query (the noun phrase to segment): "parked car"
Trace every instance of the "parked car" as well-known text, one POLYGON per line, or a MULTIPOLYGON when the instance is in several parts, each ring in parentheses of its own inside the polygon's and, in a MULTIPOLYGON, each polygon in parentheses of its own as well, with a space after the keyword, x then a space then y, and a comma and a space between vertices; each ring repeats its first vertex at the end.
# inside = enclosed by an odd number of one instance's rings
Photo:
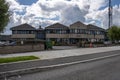
POLYGON ((7 42, 6 41, 5 46, 12 46, 16 45, 16 42, 7 42))
POLYGON ((5 42, 0 42, 0 46, 5 46, 5 42))
POLYGON ((13 46, 17 45, 16 44, 16 42, 12 42, 8 45, 13 46))

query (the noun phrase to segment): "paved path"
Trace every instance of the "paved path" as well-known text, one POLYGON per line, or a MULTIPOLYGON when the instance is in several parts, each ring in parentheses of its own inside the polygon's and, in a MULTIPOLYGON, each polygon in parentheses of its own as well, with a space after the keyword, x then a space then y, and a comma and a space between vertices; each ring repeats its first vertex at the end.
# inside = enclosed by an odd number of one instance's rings
POLYGON ((34 52, 22 53, 12 54, 4 55, 0 55, 0 58, 7 57, 12 57, 21 56, 25 56, 32 55, 40 57, 40 59, 50 59, 63 57, 74 56, 82 55, 89 54, 97 53, 104 52, 112 51, 116 50, 120 50, 120 46, 115 46, 111 47, 106 47, 92 48, 80 48, 65 50, 57 50, 53 51, 55 50, 51 51, 44 51, 34 52))

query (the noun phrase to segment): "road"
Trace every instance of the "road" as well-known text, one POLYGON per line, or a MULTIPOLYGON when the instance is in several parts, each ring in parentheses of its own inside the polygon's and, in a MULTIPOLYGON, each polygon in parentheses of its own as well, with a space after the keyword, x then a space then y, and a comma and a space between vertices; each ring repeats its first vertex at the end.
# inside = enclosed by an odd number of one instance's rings
POLYGON ((4 64, 0 64, 0 73, 3 72, 13 71, 18 70, 24 69, 33 68, 41 67, 54 65, 63 64, 69 63, 82 61, 87 60, 94 59, 107 56, 116 55, 120 55, 120 50, 115 50, 117 51, 113 51, 98 53, 91 54, 76 56, 66 57, 53 59, 43 60, 38 60, 40 59, 31 61, 27 61, 23 62, 25 61, 20 62, 10 63, 4 64))
POLYGON ((90 62, 77 64, 61 68, 57 69, 50 70, 42 72, 40 72, 29 74, 22 75, 10 77, 6 79, 9 80, 120 80, 120 56, 115 56, 117 57, 113 57, 109 58, 96 61, 92 61, 90 62))

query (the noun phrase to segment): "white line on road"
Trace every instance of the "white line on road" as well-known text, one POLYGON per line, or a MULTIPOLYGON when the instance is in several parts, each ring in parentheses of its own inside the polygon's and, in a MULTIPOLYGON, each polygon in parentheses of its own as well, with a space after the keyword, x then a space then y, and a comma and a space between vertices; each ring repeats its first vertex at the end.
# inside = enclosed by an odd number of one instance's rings
POLYGON ((39 69, 43 70, 42 69, 52 68, 59 67, 72 65, 76 64, 89 62, 94 61, 95 61, 99 60, 113 57, 118 56, 120 56, 120 54, 116 54, 112 55, 101 57, 91 59, 79 61, 67 63, 65 63, 54 65, 47 66, 37 67, 30 68, 17 70, 9 71, 4 72, 0 72, 0 75, 3 75, 8 74, 6 76, 10 74, 11 76, 13 72, 14 73, 19 73, 17 74, 22 73, 26 72, 24 73, 28 72, 33 71, 31 70, 36 71, 37 69, 41 70, 39 69))

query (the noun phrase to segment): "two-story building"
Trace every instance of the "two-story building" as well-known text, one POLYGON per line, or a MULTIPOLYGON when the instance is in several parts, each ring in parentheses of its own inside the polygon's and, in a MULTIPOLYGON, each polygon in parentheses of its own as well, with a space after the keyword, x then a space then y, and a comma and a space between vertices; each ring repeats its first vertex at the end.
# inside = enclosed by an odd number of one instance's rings
POLYGON ((45 27, 45 29, 42 29, 40 25, 39 29, 36 29, 30 25, 25 23, 26 24, 19 25, 12 28, 11 27, 12 33, 12 34, 11 38, 15 40, 43 40, 52 41, 56 44, 64 44, 62 45, 69 44, 76 44, 80 42, 84 42, 87 41, 91 42, 98 41, 104 41, 105 37, 105 30, 101 28, 94 25, 88 24, 90 25, 85 25, 85 24, 79 21, 77 22, 76 22, 70 25, 70 27, 64 25, 59 23, 56 23, 49 26, 45 27))
POLYGON ((88 41, 104 41, 105 37, 105 29, 101 28, 91 24, 89 24, 88 26, 87 24, 88 31, 88 35, 87 38, 88 36, 88 41))
POLYGON ((94 25, 88 24, 90 25, 86 25, 79 21, 77 22, 76 22, 70 25, 70 27, 68 27, 62 24, 58 23, 51 25, 45 28, 46 34, 46 38, 49 42, 49 40, 54 41, 56 42, 54 43, 63 43, 72 44, 76 44, 83 41, 85 42, 87 41, 91 42, 100 41, 104 41, 105 35, 105 30, 101 28, 94 25))
POLYGON ((97 41, 103 41, 105 37, 105 30, 101 28, 90 24, 88 25, 83 24, 82 22, 78 21, 79 22, 74 22, 76 23, 71 24, 69 30, 70 28, 70 33, 69 36, 71 45, 72 44, 76 44, 81 41, 87 41, 91 42, 92 40, 92 42, 97 41))
POLYGON ((88 29, 87 31, 87 26, 81 22, 79 21, 77 22, 76 22, 70 25, 69 30, 70 28, 70 32, 69 36, 70 40, 70 44, 76 44, 80 41, 86 41, 88 39, 87 35, 88 37, 87 33, 88 29))
POLYGON ((14 40, 45 40, 45 30, 43 28, 42 29, 40 25, 39 29, 36 29, 30 25, 26 23, 25 24, 19 25, 11 28, 12 32, 12 34, 11 38, 14 40))
POLYGON ((34 40, 36 37, 36 29, 30 25, 25 23, 26 24, 19 25, 11 28, 12 32, 12 34, 11 38, 14 40, 34 40))
POLYGON ((64 25, 59 23, 55 23, 55 24, 49 26, 45 28, 46 34, 46 40, 49 41, 49 40, 54 41, 57 45, 57 43, 64 44, 68 44, 69 42, 69 28, 68 27, 64 25))

